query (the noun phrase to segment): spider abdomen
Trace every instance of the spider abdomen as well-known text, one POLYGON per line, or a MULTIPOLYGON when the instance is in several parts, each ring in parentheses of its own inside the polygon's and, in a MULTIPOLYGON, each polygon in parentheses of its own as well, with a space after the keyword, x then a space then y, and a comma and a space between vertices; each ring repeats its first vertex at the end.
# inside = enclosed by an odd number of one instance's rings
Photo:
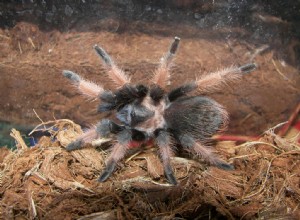
POLYGON ((177 100, 171 103, 169 107, 165 111, 164 117, 168 127, 172 132, 176 139, 183 135, 188 135, 192 137, 197 140, 203 141, 209 138, 214 134, 226 127, 228 115, 225 109, 219 104, 215 101, 209 98, 202 96, 197 96, 193 97, 184 97, 177 100))

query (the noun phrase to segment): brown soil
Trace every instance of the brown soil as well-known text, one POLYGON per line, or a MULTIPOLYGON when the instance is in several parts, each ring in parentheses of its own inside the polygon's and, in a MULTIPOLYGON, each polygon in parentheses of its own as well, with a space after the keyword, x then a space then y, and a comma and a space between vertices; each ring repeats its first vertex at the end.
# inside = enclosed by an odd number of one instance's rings
POLYGON ((106 151, 89 147, 71 152, 64 151, 64 146, 74 139, 81 131, 79 126, 68 120, 61 120, 50 123, 46 123, 52 133, 52 137, 43 137, 37 146, 30 148, 23 144, 19 133, 14 130, 14 137, 17 141, 18 150, 13 152, 4 148, 0 149, 1 170, 0 175, 0 216, 4 219, 129 219, 249 219, 257 218, 266 219, 300 219, 299 207, 300 191, 300 146, 297 139, 284 139, 274 134, 272 130, 267 131, 259 141, 237 145, 233 142, 219 142, 216 148, 221 156, 235 165, 235 171, 226 171, 207 166, 196 158, 186 157, 172 157, 172 164, 179 183, 176 187, 166 183, 157 154, 156 149, 150 146, 129 156, 120 165, 117 172, 112 175, 107 182, 99 184, 96 180, 104 165, 106 151))

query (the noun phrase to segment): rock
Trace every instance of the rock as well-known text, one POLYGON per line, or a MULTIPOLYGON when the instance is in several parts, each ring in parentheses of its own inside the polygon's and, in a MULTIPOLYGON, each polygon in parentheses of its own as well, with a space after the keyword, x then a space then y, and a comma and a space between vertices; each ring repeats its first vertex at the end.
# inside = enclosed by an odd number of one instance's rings
POLYGON ((162 9, 157 9, 157 11, 155 11, 159 14, 162 14, 163 13, 162 9))
POLYGON ((152 10, 151 6, 147 5, 145 8, 145 11, 151 11, 152 10))
POLYGON ((197 13, 194 13, 194 18, 198 20, 201 19, 202 15, 201 17, 201 14, 197 13))
POLYGON ((67 16, 72 16, 72 15, 74 11, 68 4, 67 6, 66 4, 65 9, 64 11, 67 16))
POLYGON ((45 19, 48 23, 52 23, 52 22, 54 15, 52 12, 47 12, 45 15, 45 19))

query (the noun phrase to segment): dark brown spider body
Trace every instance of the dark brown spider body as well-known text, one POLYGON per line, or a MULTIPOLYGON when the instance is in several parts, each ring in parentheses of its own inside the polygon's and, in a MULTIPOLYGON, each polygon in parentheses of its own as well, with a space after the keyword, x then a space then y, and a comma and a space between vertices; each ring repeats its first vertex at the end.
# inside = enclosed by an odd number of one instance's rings
POLYGON ((212 92, 224 83, 238 79, 244 73, 250 72, 255 69, 255 64, 250 64, 240 67, 233 67, 217 72, 206 75, 194 82, 187 83, 169 92, 165 91, 167 82, 169 77, 169 70, 171 63, 179 44, 179 38, 176 37, 168 52, 162 59, 159 67, 154 74, 153 80, 151 86, 139 85, 134 85, 130 83, 130 79, 119 69, 115 65, 109 56, 102 48, 95 46, 96 51, 103 61, 108 71, 108 75, 118 89, 114 92, 106 90, 102 87, 84 80, 78 75, 70 71, 63 71, 64 76, 72 80, 74 84, 83 94, 93 98, 99 98, 100 102, 98 109, 101 112, 109 112, 114 111, 119 122, 115 122, 108 119, 103 119, 93 128, 87 131, 75 141, 66 146, 68 151, 81 148, 85 143, 90 142, 99 137, 106 137, 111 134, 116 135, 117 143, 112 147, 112 151, 106 162, 106 167, 98 180, 101 182, 105 181, 113 172, 117 164, 125 155, 128 149, 141 143, 146 143, 153 142, 158 146, 166 177, 170 183, 177 184, 170 162, 170 158, 173 154, 173 146, 178 143, 186 150, 195 153, 200 156, 211 164, 224 169, 232 169, 233 167, 220 159, 213 154, 211 148, 206 146, 207 142, 212 135, 225 128, 227 124, 228 118, 226 110, 219 104, 215 101, 205 96, 188 96, 189 93, 194 92, 200 94, 212 92))
POLYGON ((228 117, 226 110, 219 104, 213 100, 206 97, 200 96, 193 97, 187 97, 181 98, 172 103, 166 110, 164 115, 167 125, 167 127, 172 128, 172 133, 176 139, 180 139, 180 136, 184 135, 188 135, 192 136, 196 140, 201 141, 205 140, 222 129, 226 127, 227 123, 228 117))

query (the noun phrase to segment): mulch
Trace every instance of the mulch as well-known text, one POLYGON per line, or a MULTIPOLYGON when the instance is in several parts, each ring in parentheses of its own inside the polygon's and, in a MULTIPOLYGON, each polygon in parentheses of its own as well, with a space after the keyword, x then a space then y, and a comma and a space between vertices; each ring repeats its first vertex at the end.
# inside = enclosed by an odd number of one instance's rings
POLYGON ((88 146, 80 150, 68 152, 64 149, 66 145, 82 132, 80 126, 69 120, 62 119, 48 122, 43 122, 35 128, 33 133, 41 130, 49 132, 49 136, 43 136, 34 147, 28 147, 22 140, 21 134, 14 129, 11 134, 16 141, 17 150, 12 151, 4 147, 0 148, 0 219, 176 219, 300 219, 300 155, 299 132, 296 125, 291 132, 285 132, 285 137, 276 134, 277 127, 264 132, 257 140, 247 141, 242 143, 238 141, 217 141, 216 150, 221 157, 235 166, 235 170, 227 171, 212 167, 192 155, 184 155, 179 152, 171 161, 179 184, 174 186, 167 183, 155 147, 149 146, 139 149, 135 149, 118 167, 117 171, 104 184, 96 181, 105 163, 109 142, 103 144, 99 147, 88 146))

